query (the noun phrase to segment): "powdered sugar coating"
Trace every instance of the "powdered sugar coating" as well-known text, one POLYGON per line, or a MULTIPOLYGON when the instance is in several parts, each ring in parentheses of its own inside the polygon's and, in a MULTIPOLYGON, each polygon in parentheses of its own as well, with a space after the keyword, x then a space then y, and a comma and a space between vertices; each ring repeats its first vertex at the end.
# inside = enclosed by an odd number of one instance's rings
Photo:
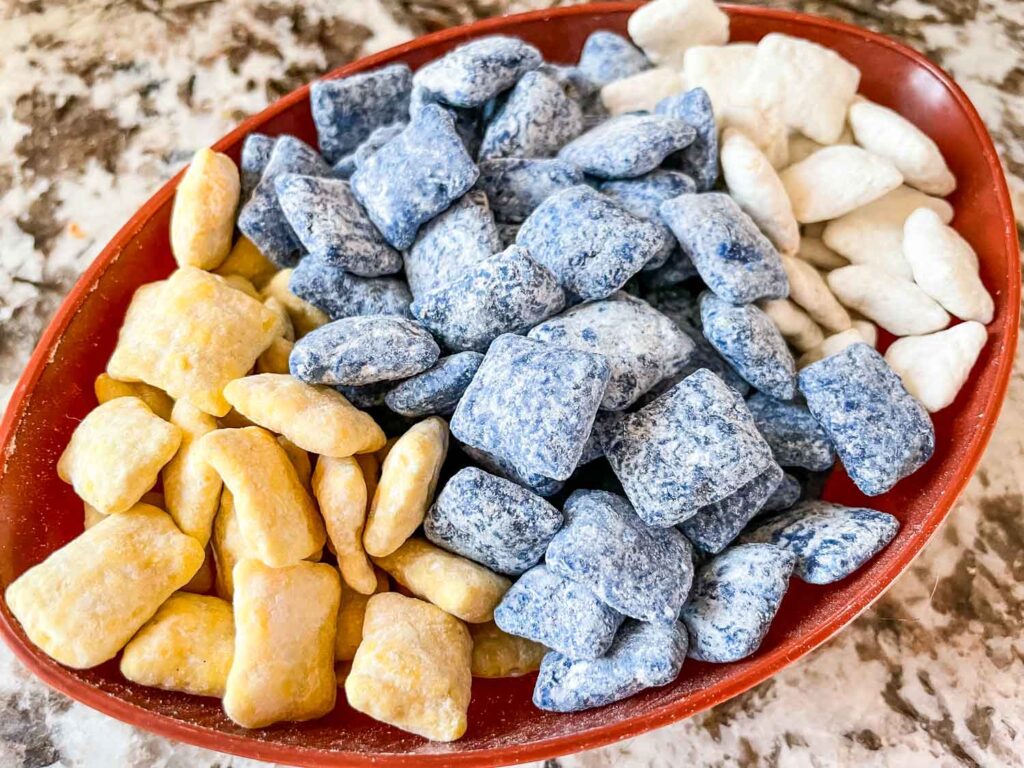
POLYGON ((289 280, 289 290, 295 295, 326 313, 332 320, 362 315, 389 315, 408 317, 412 297, 404 281, 395 277, 365 278, 354 275, 320 257, 311 255, 302 259, 294 270, 289 280))
POLYGON ((752 654, 758 649, 784 597, 796 559, 792 553, 768 544, 745 544, 728 549, 703 566, 698 572, 690 599, 681 615, 689 634, 690 644, 688 656, 697 660, 718 663, 736 661, 752 654))
POLYGON ((747 403, 759 430, 771 447, 776 461, 784 467, 799 467, 814 471, 825 471, 835 463, 835 453, 828 435, 804 404, 779 400, 759 391, 749 398, 747 403))
POLYGON ((509 93, 485 129, 479 153, 479 159, 503 157, 545 157, 553 155, 568 141, 577 136, 583 129, 583 115, 579 103, 568 96, 555 78, 541 71, 532 71, 523 75, 509 93))
POLYGON ((479 167, 480 174, 476 186, 486 194, 496 218, 502 222, 521 223, 546 199, 559 191, 584 183, 585 179, 583 173, 573 166, 556 159, 530 158, 498 158, 480 161, 479 167))
POLYGON ((571 300, 592 300, 604 298, 618 290, 654 256, 662 245, 656 225, 633 216, 613 201, 585 185, 578 185, 554 194, 537 207, 520 228, 516 240, 518 244, 527 248, 532 257, 552 271, 569 294, 571 300))
POLYGON ((686 627, 677 621, 666 623, 648 623, 629 620, 623 624, 607 654, 595 660, 574 660, 554 651, 547 653, 542 661, 533 696, 533 704, 544 711, 573 712, 606 705, 633 695, 648 688, 666 685, 676 679, 685 660, 688 644, 686 627))
POLYGON ((538 495, 544 497, 555 496, 564 486, 564 481, 557 480, 535 473, 522 470, 506 460, 480 449, 467 445, 461 445, 462 452, 474 462, 490 472, 520 485, 538 495))
POLYGON ((403 318, 377 315, 346 318, 329 323, 311 332, 297 341, 289 358, 290 373, 297 378, 310 384, 363 385, 406 378, 429 368, 439 357, 439 348, 428 332, 414 322, 403 318))
POLYGON ((833 355, 806 367, 799 373, 799 386, 811 412, 827 433, 847 473, 861 491, 870 496, 885 493, 903 478, 914 472, 930 458, 934 450, 935 436, 931 418, 922 405, 905 390, 898 375, 887 365, 881 355, 867 344, 857 343, 833 355))
POLYGON ((275 181, 281 174, 292 173, 313 176, 323 176, 328 174, 330 169, 316 151, 295 137, 284 134, 276 140, 261 177, 247 202, 240 208, 237 224, 238 228, 257 248, 262 254, 280 267, 293 266, 299 257, 300 245, 278 202, 275 181))
POLYGON ((411 306, 412 314, 450 349, 485 351, 493 340, 503 333, 518 333, 559 311, 565 304, 564 294, 551 272, 531 258, 524 248, 511 246, 504 251, 478 264, 448 285, 420 295, 411 306))
POLYGON ((641 518, 650 525, 669 527, 692 517, 700 508, 725 498, 766 469, 772 462, 770 448, 758 432, 742 398, 710 371, 702 369, 690 375, 644 408, 623 418, 611 430, 605 449, 606 456, 641 518))
POLYGON ((390 409, 404 416, 416 418, 434 414, 446 415, 452 412, 471 381, 483 359, 483 354, 467 351, 441 358, 431 368, 400 383, 387 393, 384 401, 390 409))
POLYGON ((695 138, 696 130, 683 121, 662 115, 640 114, 623 114, 608 119, 565 145, 558 153, 558 157, 578 167, 588 174, 604 179, 630 178, 642 175, 657 168, 667 156, 688 146, 695 138))
POLYGON ((405 271, 412 294, 416 296, 449 284, 469 269, 502 249, 502 245, 486 196, 471 192, 463 197, 421 229, 413 245, 405 254, 405 271))
POLYGON ((456 473, 443 488, 424 520, 424 533, 434 544, 473 560, 499 573, 514 576, 520 575, 540 561, 550 540, 562 526, 563 514, 548 502, 515 483, 471 466, 456 473))
POLYGON ((762 509, 767 500, 783 479, 783 470, 773 462, 768 468, 723 500, 701 508, 694 516, 680 524, 679 528, 693 544, 705 552, 716 554, 724 549, 762 509))
POLYGON ((257 133, 247 135, 241 151, 240 162, 241 190, 240 199, 243 204, 248 200, 259 181, 268 162, 276 139, 272 137, 257 133))
POLYGON ((563 578, 542 564, 529 569, 513 584, 494 611, 494 619, 499 628, 508 633, 534 640, 572 659, 592 659, 603 655, 609 648, 624 617, 606 605, 586 586, 563 578))
POLYGON ((517 38, 495 35, 472 41, 456 48, 444 56, 420 68, 414 76, 413 83, 448 104, 459 107, 477 107, 514 85, 524 74, 540 66, 543 58, 536 48, 517 38))
POLYGON ((459 404, 451 421, 452 433, 461 441, 499 456, 520 469, 558 480, 567 479, 576 467, 589 434, 610 373, 608 361, 601 355, 554 346, 506 333, 492 343, 477 373, 459 404))
POLYGON ((698 192, 707 192, 713 188, 718 178, 719 154, 719 136, 711 101, 707 93, 703 88, 697 87, 676 96, 672 96, 662 100, 656 107, 656 113, 680 119, 695 129, 696 136, 691 144, 669 159, 672 167, 677 167, 696 182, 698 192))
POLYGON ((338 79, 317 81, 310 86, 310 103, 320 148, 328 162, 333 164, 352 151, 370 135, 374 129, 405 119, 408 108, 413 75, 406 64, 396 64, 375 70, 338 79))
POLYGON ((645 271, 664 266, 678 245, 671 230, 661 219, 659 209, 662 202, 682 194, 695 191, 694 180, 682 172, 657 169, 635 179, 604 181, 598 188, 601 193, 609 197, 634 216, 652 222, 658 226, 662 243, 657 254, 644 266, 645 271))
POLYGON ((379 233, 350 191, 348 183, 338 179, 283 174, 274 181, 280 206, 299 241, 308 253, 321 258, 325 262, 360 276, 372 277, 396 273, 402 268, 401 254, 390 246, 379 233))
POLYGON ((791 474, 784 472, 780 483, 765 502, 758 514, 763 515, 788 509, 798 502, 802 494, 802 488, 799 481, 791 474))
POLYGON ((660 380, 677 372, 687 361, 694 348, 693 342, 668 318, 640 299, 619 292, 606 299, 573 308, 534 327, 528 334, 529 338, 548 343, 601 354, 607 358, 611 368, 611 375, 600 408, 612 411, 624 410, 634 403, 641 395, 660 380))
POLYGON ((478 175, 477 169, 456 130, 452 116, 443 108, 429 104, 413 114, 409 126, 370 156, 351 176, 352 190, 384 237, 396 248, 405 249, 412 245, 420 226, 440 213, 472 187, 478 175))
POLYGON ((727 194, 712 192, 701 194, 684 194, 663 203, 660 209, 663 220, 667 223, 708 287, 723 299, 738 304, 749 303, 762 298, 785 298, 788 294, 788 282, 777 251, 751 220, 727 194))
POLYGON ((599 86, 637 74, 651 66, 645 55, 625 37, 605 30, 600 30, 592 33, 584 43, 578 65, 583 74, 599 86))
POLYGON ((684 536, 674 529, 654 529, 640 519, 627 499, 615 494, 597 490, 577 490, 565 502, 566 525, 552 539, 547 549, 546 562, 549 569, 569 579, 586 585, 606 603, 622 614, 639 620, 671 622, 677 618, 689 592, 693 577, 692 548, 684 536))
POLYGON ((796 364, 785 340, 772 320, 761 310, 753 304, 737 306, 721 299, 708 291, 700 297, 702 327, 705 337, 745 380, 757 389, 780 399, 789 400, 796 395, 796 364))
POLYGON ((880 551, 894 538, 900 527, 899 521, 890 514, 863 507, 850 507, 823 501, 807 501, 771 519, 743 536, 744 542, 764 542, 780 547, 796 557, 795 574, 808 583, 821 585, 833 583, 849 576, 880 551))

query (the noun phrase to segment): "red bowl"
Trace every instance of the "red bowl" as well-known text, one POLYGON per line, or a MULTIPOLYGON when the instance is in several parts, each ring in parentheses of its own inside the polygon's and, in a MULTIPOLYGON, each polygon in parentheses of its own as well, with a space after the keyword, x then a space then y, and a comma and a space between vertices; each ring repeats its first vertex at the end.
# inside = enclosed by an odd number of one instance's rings
MULTIPOLYGON (((530 704, 533 676, 505 681, 475 680, 467 736, 454 744, 435 744, 373 721, 340 703, 330 717, 249 732, 226 719, 217 700, 163 692, 125 682, 113 661, 90 671, 67 670, 32 646, 4 603, 0 605, 0 633, 19 658, 48 685, 109 715, 158 734, 208 748, 264 760, 308 766, 367 765, 431 766, 506 764, 543 759, 631 737, 711 707, 759 683, 834 635, 876 599, 910 563, 951 509, 975 469, 995 423, 1008 384, 1017 331, 1020 299, 1016 230, 1002 170, 990 138, 967 97, 944 72, 911 49, 873 33, 841 23, 791 12, 730 6, 733 40, 755 41, 771 31, 812 39, 837 51, 862 69, 861 93, 896 110, 926 130, 939 145, 960 185, 951 200, 957 212, 953 224, 978 252, 983 279, 995 298, 996 311, 987 346, 955 404, 936 415, 937 452, 923 469, 880 498, 866 499, 839 470, 828 482, 826 498, 848 503, 863 503, 894 513, 903 525, 894 542, 851 578, 823 588, 795 580, 759 653, 743 661, 722 666, 687 661, 677 682, 606 707, 573 715, 541 712, 530 704)), ((0 428, 3 462, 0 478, 0 589, 82 531, 82 504, 56 474, 54 465, 78 421, 95 405, 91 382, 104 368, 132 293, 142 283, 165 277, 174 267, 167 233, 177 176, 142 207, 81 277, 42 338, 21 379, 0 428)), ((336 70, 335 77, 402 60, 415 68, 470 38, 501 32, 525 38, 553 61, 575 61, 587 36, 597 28, 625 32, 627 18, 638 3, 610 3, 563 8, 489 20, 430 35, 336 70)), ((289 133, 315 141, 305 86, 250 119, 214 146, 237 160, 244 137, 250 132, 289 133)))

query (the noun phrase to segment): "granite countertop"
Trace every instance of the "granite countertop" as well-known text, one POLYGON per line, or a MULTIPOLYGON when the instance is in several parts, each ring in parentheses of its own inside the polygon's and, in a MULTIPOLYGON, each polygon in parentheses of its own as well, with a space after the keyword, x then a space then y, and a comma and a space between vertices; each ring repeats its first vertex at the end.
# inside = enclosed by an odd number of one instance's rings
MULTIPOLYGON (((3 408, 36 340, 75 278, 135 209, 191 156, 245 117, 327 69, 421 33, 484 16, 550 5, 546 0, 308 0, 0 0, 0 391, 3 408)), ((1024 765, 1024 518, 1024 376, 1019 362, 1000 422, 980 469, 952 515, 921 556, 881 600, 837 638, 774 678, 710 712, 618 745, 548 762, 546 766, 786 766, 867 765, 922 766, 1024 765)), ((812 11, 876 29, 910 43, 949 70, 972 98, 996 140, 1019 204, 1024 195, 1024 3, 1014 0, 772 0, 771 5, 812 11)), ((0 765, 10 768, 58 765, 203 768, 257 765, 151 736, 73 702, 39 684, 0 644, 0 765)))

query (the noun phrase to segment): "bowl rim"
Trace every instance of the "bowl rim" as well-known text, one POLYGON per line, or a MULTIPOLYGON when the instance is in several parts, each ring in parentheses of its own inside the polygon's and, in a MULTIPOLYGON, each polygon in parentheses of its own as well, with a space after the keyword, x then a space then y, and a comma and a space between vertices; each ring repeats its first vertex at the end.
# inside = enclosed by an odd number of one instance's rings
MULTIPOLYGON (((878 599, 911 563, 947 515, 973 475, 995 427, 1011 378, 1020 317, 1021 280, 1019 270, 1012 270, 1006 287, 1008 308, 1002 327, 1005 350, 997 358, 994 388, 968 448, 969 457, 951 483, 944 488, 923 523, 907 542, 909 558, 895 563, 805 637, 782 645, 763 657, 757 665, 683 701, 665 704, 644 713, 583 731, 517 745, 458 752, 416 753, 365 753, 323 750, 264 742, 249 736, 223 733, 152 712, 99 689, 67 673, 61 666, 46 664, 12 624, 6 611, 0 611, 0 635, 23 664, 48 686, 100 712, 151 733, 215 751, 255 759, 301 766, 365 766, 387 764, 396 766, 517 764, 597 748, 676 722, 725 701, 759 684, 834 636, 878 599)), ((154 213, 173 196, 184 168, 143 204, 82 273, 47 326, 16 385, 0 425, 0 473, 4 473, 15 448, 16 431, 28 407, 35 384, 58 351, 64 333, 100 278, 154 213)), ((1008 253, 1019 254, 1016 225, 1003 168, 985 125, 965 93, 945 71, 912 48, 880 34, 843 22, 795 11, 721 3, 720 7, 732 16, 779 20, 797 20, 805 26, 829 29, 891 50, 936 77, 968 120, 995 183, 994 199, 1004 225, 1003 242, 1008 253)), ((491 18, 421 36, 337 68, 317 79, 332 79, 385 64, 398 55, 441 43, 503 30, 508 24, 570 16, 629 12, 644 4, 636 0, 559 7, 491 18)), ((211 147, 218 152, 243 138, 265 122, 306 99, 311 84, 306 83, 242 122, 211 147)))

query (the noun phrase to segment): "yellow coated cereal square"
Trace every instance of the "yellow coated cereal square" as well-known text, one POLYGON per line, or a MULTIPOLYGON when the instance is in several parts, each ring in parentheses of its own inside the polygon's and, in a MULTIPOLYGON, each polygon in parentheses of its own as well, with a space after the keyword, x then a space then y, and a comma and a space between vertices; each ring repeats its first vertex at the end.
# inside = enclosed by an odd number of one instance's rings
POLYGON ((206 594, 210 592, 214 585, 214 578, 213 557, 211 549, 207 547, 204 560, 200 567, 190 581, 180 589, 183 591, 198 594, 206 594))
POLYGON ((235 379, 224 388, 224 396, 236 411, 259 425, 283 435, 302 449, 325 456, 345 457, 379 449, 386 441, 386 435, 371 417, 354 407, 339 393, 329 387, 309 385, 287 374, 274 374, 266 373, 235 379))
POLYGON ((181 533, 166 512, 141 503, 127 512, 106 517, 11 583, 5 595, 8 606, 34 644, 62 664, 79 669, 93 667, 113 657, 172 593, 186 584, 201 565, 205 553, 197 541, 181 533))
POLYGON ((367 508, 367 489, 360 466, 354 457, 340 458, 322 456, 318 461, 313 476, 313 491, 325 523, 328 539, 336 555, 344 581, 354 590, 363 594, 372 594, 377 584, 376 576, 363 548, 362 537, 367 508))
POLYGON ((435 741, 453 741, 465 734, 471 690, 471 666, 472 642, 466 627, 457 619, 429 603, 392 593, 374 595, 368 603, 364 621, 362 642, 357 650, 344 686, 349 704, 355 709, 383 722, 435 741))
POLYGON ((86 416, 75 430, 67 447, 58 461, 57 470, 61 479, 73 485, 77 494, 100 513, 109 514, 125 511, 137 502, 155 483, 161 469, 175 455, 181 441, 181 430, 155 415, 140 398, 121 397, 100 405, 86 416))
POLYGON ((271 567, 280 567, 293 564, 314 554, 322 548, 326 537, 321 517, 285 451, 272 434, 258 427, 223 429, 209 433, 198 442, 200 454, 217 472, 232 495, 238 524, 249 557, 257 558, 271 567))
POLYGON ((505 633, 491 620, 485 623, 467 625, 473 640, 472 665, 472 676, 484 678, 495 678, 518 677, 538 670, 542 659, 548 650, 545 646, 527 639, 505 633))
POLYGON ((261 728, 280 721, 303 721, 323 716, 333 709, 337 693, 335 669, 335 641, 340 595, 340 579, 336 570, 328 565, 303 562, 283 568, 271 568, 254 559, 244 559, 234 567, 235 595, 234 599, 235 635, 234 660, 229 673, 223 703, 225 711, 232 720, 246 728, 261 728))
POLYGON ((364 533, 364 547, 370 555, 381 557, 394 552, 420 525, 433 498, 441 468, 446 456, 448 444, 448 429, 445 421, 437 417, 431 417, 414 425, 395 442, 383 460, 380 479, 374 495, 364 533))
POLYGON ((198 442, 203 436, 217 429, 217 420, 184 400, 176 401, 169 420, 181 430, 182 438, 178 452, 162 471, 163 486, 167 511, 182 531, 191 536, 205 546, 209 539, 213 520, 218 508, 222 484, 219 475, 199 455, 198 442))
POLYGON ((202 269, 213 269, 223 262, 231 249, 236 210, 240 194, 240 181, 238 169, 229 157, 205 147, 197 151, 177 187, 172 212, 170 231, 172 253, 180 266, 190 266, 202 269))
POLYGON ((119 381, 110 377, 107 373, 101 373, 94 382, 94 390, 98 403, 102 404, 119 397, 131 396, 140 398, 156 415, 166 420, 170 420, 172 409, 174 402, 165 392, 142 382, 129 382, 119 381))
POLYGON ((430 602, 449 613, 469 623, 481 623, 492 620, 494 609, 511 585, 511 581, 470 560, 442 549, 422 539, 412 537, 389 556, 372 559, 376 564, 412 593, 430 602))
POLYGON ((311 482, 313 467, 309 453, 292 442, 283 436, 279 435, 276 439, 278 443, 284 451, 295 470, 300 481, 307 492, 312 493, 312 487, 311 482))
POLYGON ((274 297, 284 305, 291 318, 297 338, 303 336, 330 321, 329 315, 290 292, 289 285, 292 269, 285 269, 276 273, 263 288, 263 294, 265 298, 274 297))
POLYGON ((257 374, 288 374, 290 370, 289 358, 295 343, 279 336, 271 344, 257 359, 256 370, 257 374))
POLYGON ((162 389, 176 399, 185 399, 200 409, 215 416, 224 416, 231 408, 223 396, 223 388, 230 381, 246 374, 278 334, 279 319, 260 302, 231 287, 215 275, 190 267, 181 267, 162 283, 150 284, 137 291, 128 310, 115 350, 106 370, 114 378, 132 381, 142 381, 162 389))
POLYGON ((276 298, 270 296, 263 301, 265 307, 276 314, 280 322, 280 336, 289 341, 295 341, 295 331, 290 317, 285 306, 276 298))
MULTIPOLYGON (((230 275, 220 279, 229 286, 256 300, 261 300, 260 294, 249 280, 239 275, 230 275)), ((278 330, 278 334, 283 333, 283 327, 279 325, 278 330)))
POLYGON ((375 571, 375 584, 372 594, 363 594, 354 590, 343 581, 339 611, 336 644, 336 660, 341 661, 350 661, 354 656, 357 649, 361 642, 366 605, 372 595, 387 592, 389 588, 388 578, 383 572, 375 571))
POLYGON ((262 290, 275 274, 278 269, 276 265, 264 256, 248 238, 241 236, 235 244, 225 260, 214 270, 215 274, 225 277, 232 275, 236 275, 246 278, 257 288, 262 290))
POLYGON ((143 685, 202 696, 222 697, 234 652, 234 620, 231 603, 216 597, 177 592, 167 600, 125 647, 119 669, 127 679, 143 685))

